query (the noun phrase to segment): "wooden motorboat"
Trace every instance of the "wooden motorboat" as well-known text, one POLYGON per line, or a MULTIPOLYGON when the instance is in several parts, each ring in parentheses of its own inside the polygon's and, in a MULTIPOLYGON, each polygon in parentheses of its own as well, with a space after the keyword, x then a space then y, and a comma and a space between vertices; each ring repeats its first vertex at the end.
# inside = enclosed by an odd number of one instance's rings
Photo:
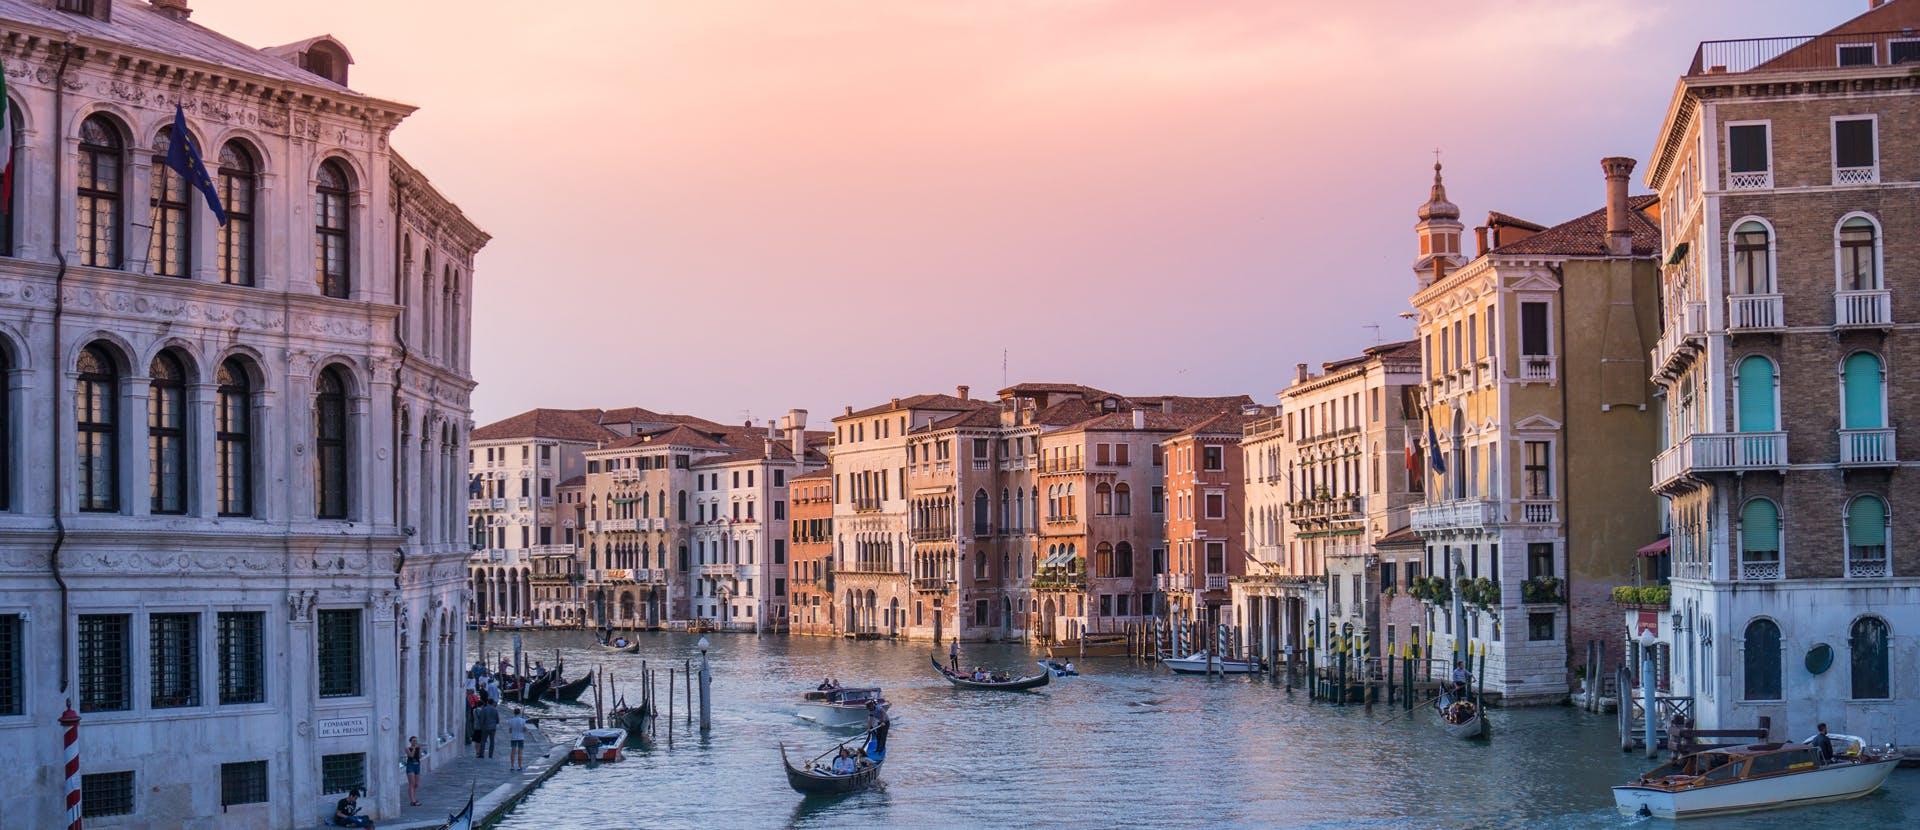
POLYGON ((930 658, 933 667, 954 686, 965 689, 1014 691, 1034 689, 1048 685, 1053 675, 1049 670, 1027 677, 1012 678, 1002 681, 978 681, 964 675, 954 673, 941 664, 937 658, 930 658))
POLYGON ((1900 761, 1898 753, 1867 748, 1864 741, 1853 736, 1829 735, 1837 750, 1834 760, 1822 763, 1819 751, 1810 743, 1786 742, 1714 747, 1681 756, 1640 776, 1634 784, 1612 787, 1616 808, 1623 814, 1673 819, 1756 811, 1858 798, 1877 790, 1900 761))
POLYGON ((1116 633, 1087 633, 1076 639, 1071 639, 1052 643, 1047 646, 1047 656, 1058 659, 1084 657, 1123 657, 1129 655, 1129 645, 1125 635, 1116 633))
POLYGON ((830 769, 817 765, 820 757, 797 766, 788 758, 785 748, 781 743, 780 748, 782 761, 789 785, 796 791, 808 795, 835 795, 849 793, 864 789, 873 784, 877 779, 885 757, 875 758, 863 752, 857 770, 851 773, 832 773, 830 769))
POLYGON ((587 730, 576 739, 569 754, 569 759, 576 763, 603 762, 614 762, 622 759, 621 751, 628 737, 627 730, 615 727, 587 730))
POLYGON ((796 717, 832 728, 864 726, 867 720, 867 702, 884 700, 881 689, 876 687, 812 690, 796 707, 796 717))
POLYGON ((552 687, 548 692, 547 699, 564 703, 576 703, 585 689, 594 684, 594 673, 590 671, 580 677, 552 687))
POLYGON ((1057 660, 1041 660, 1036 663, 1057 677, 1079 676, 1079 672, 1068 663, 1064 663, 1057 660))
POLYGON ((1257 673, 1262 669, 1257 661, 1240 661, 1230 660, 1216 655, 1210 658, 1206 652, 1196 652, 1184 658, 1162 657, 1162 663, 1175 673, 1190 674, 1205 674, 1209 672, 1227 674, 1257 673))
POLYGON ((1485 737, 1489 728, 1480 701, 1468 699, 1456 699, 1443 693, 1434 703, 1443 730, 1453 737, 1465 740, 1485 737))

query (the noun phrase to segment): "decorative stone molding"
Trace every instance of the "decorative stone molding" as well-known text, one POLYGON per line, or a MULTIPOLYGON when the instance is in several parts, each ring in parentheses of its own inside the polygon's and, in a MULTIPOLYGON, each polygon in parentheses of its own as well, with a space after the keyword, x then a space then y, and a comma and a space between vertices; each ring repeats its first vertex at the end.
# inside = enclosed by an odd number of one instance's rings
MULTIPOLYGON (((318 598, 318 591, 299 591, 289 594, 290 620, 296 623, 312 622, 314 606, 318 598)), ((306 723, 302 722, 301 734, 305 734, 306 723)))

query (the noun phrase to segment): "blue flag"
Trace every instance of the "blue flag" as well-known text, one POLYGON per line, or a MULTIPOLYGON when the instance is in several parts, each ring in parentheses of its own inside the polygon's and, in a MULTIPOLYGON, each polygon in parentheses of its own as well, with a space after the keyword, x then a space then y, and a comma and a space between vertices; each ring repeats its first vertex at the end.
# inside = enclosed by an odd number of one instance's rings
POLYGON ((179 174, 186 183, 203 194, 209 207, 220 225, 226 224, 227 216, 219 198, 218 192, 204 164, 200 150, 187 129, 182 108, 177 103, 176 112, 165 162, 166 166, 179 174))
POLYGON ((1436 435, 1431 420, 1429 420, 1427 441, 1431 466, 1434 472, 1441 474, 1446 474, 1446 466, 1444 458, 1439 449, 1436 435))

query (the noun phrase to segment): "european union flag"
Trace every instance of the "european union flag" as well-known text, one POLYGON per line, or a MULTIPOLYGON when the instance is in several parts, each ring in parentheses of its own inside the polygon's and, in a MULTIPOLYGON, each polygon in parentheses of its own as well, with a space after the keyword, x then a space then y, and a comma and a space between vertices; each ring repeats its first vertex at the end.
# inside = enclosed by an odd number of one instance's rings
POLYGON ((223 226, 227 221, 227 215, 220 201, 218 192, 205 166, 199 149, 187 128, 181 107, 176 103, 176 113, 165 163, 167 167, 179 174, 190 186, 201 192, 218 222, 223 226))

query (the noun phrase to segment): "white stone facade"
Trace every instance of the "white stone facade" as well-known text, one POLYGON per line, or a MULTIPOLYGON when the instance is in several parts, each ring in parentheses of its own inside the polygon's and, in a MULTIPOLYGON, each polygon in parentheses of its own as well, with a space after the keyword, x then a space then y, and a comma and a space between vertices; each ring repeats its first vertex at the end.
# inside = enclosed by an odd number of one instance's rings
POLYGON ((7 383, 0 427, 6 499, 0 510, 0 619, 14 682, 0 692, 0 746, 27 769, 0 784, 8 827, 64 827, 61 711, 81 709, 81 772, 101 784, 87 827, 298 827, 319 823, 347 783, 366 785, 369 813, 390 816, 405 800, 399 757, 409 735, 420 736, 433 764, 460 751, 464 712, 459 678, 465 633, 462 453, 469 427, 466 321, 474 255, 488 239, 386 146, 389 133, 413 108, 360 95, 333 79, 308 74, 292 62, 313 51, 345 57, 330 38, 256 52, 142 2, 99 3, 96 17, 59 12, 46 3, 6 0, 0 6, 9 102, 20 124, 8 251, 0 251, 0 354, 7 383), (156 139, 179 105, 211 169, 229 144, 252 162, 247 234, 222 234, 197 192, 187 200, 174 277, 145 248, 156 139), (316 274, 316 190, 327 164, 346 174, 335 272, 340 297, 323 296, 316 274), (80 146, 89 118, 119 149, 100 153, 80 146), (83 245, 80 197, 96 198, 92 239, 111 244, 83 245), (79 162, 92 158, 100 175, 82 189, 79 162), (83 472, 78 456, 83 432, 96 459, 83 472), (81 390, 97 396, 99 408, 76 406, 81 390), (251 265, 228 269, 222 246, 251 265))

